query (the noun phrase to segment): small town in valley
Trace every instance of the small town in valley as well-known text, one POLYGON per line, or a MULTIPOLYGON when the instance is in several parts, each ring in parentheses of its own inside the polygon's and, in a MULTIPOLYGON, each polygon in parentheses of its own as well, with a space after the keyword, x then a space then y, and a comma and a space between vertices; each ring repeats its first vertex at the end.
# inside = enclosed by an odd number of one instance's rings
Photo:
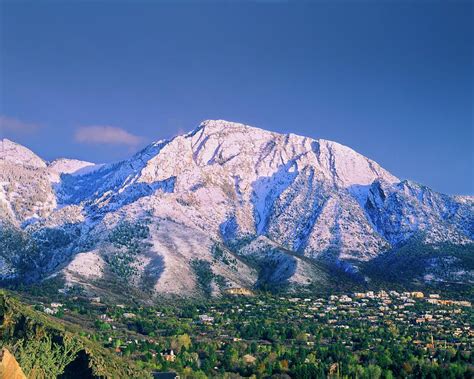
POLYGON ((472 302, 461 299, 452 300, 438 293, 406 292, 387 290, 335 294, 320 297, 266 294, 236 288, 228 291, 226 296, 203 302, 183 301, 180 307, 173 303, 145 307, 136 305, 102 303, 100 297, 64 296, 63 302, 37 303, 35 308, 49 314, 84 326, 89 338, 94 339, 120 357, 131 357, 148 369, 186 375, 214 376, 231 372, 236 375, 260 377, 279 374, 316 375, 351 375, 357 373, 389 375, 402 376, 418 371, 427 373, 435 369, 441 372, 451 360, 472 369, 472 349, 474 342, 472 302))

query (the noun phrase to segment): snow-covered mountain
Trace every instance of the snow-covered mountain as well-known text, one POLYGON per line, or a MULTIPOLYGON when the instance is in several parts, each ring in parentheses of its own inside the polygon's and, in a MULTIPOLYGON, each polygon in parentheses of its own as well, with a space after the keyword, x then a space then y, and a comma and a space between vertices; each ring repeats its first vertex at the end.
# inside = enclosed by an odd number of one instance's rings
MULTIPOLYGON (((474 198, 442 195, 411 181, 401 181, 373 161, 338 143, 293 135, 283 135, 240 124, 220 120, 204 122, 190 133, 154 143, 127 160, 113 164, 97 165, 87 162, 62 159, 47 163, 24 147, 3 139, 0 154, 0 213, 3 247, 0 251, 0 275, 5 279, 34 280, 61 272, 68 284, 80 284, 97 291, 108 283, 124 280, 135 287, 159 293, 186 294, 217 293, 228 287, 250 287, 261 284, 300 286, 310 284, 325 285, 337 279, 334 271, 363 272, 365 265, 390 254, 415 240, 425 246, 457 246, 473 255, 474 223, 474 198)), ((472 281, 474 276, 472 261, 456 257, 452 259, 452 272, 462 272, 449 280, 472 281)), ((418 275, 427 280, 444 280, 442 276, 429 273, 431 262, 418 275)))

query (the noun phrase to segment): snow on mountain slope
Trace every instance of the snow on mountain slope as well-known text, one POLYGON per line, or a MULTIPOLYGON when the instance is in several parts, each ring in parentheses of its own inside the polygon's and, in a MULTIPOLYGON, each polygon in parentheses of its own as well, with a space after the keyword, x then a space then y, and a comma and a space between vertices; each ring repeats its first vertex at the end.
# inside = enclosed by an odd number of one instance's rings
POLYGON ((48 216, 56 208, 56 198, 49 179, 46 165, 42 159, 33 154, 30 150, 6 140, 2 140, 2 144, 7 146, 0 158, 0 219, 7 220, 13 224, 18 225, 27 220, 37 219, 48 216))
POLYGON ((62 159, 57 159, 48 164, 49 170, 59 175, 62 174, 73 174, 77 172, 86 167, 95 166, 94 163, 72 159, 60 158, 62 159))
POLYGON ((43 160, 27 148, 5 138, 0 140, 0 161, 7 161, 12 163, 17 164, 39 168, 45 168, 47 164, 43 160))
POLYGON ((66 203, 77 203, 83 201, 97 209, 117 209, 142 197, 160 193, 173 193, 176 200, 182 203, 190 202, 189 208, 197 207, 202 218, 202 206, 214 208, 213 215, 208 216, 211 230, 216 231, 216 224, 226 223, 230 219, 235 219, 240 234, 266 234, 272 227, 279 236, 279 240, 287 239, 286 247, 297 250, 305 250, 305 243, 318 214, 303 209, 315 190, 323 197, 332 190, 343 190, 354 185, 367 185, 379 178, 392 182, 399 181, 372 161, 339 144, 322 140, 318 141, 293 135, 281 135, 242 125, 223 121, 207 121, 191 133, 149 147, 129 161, 110 167, 103 168, 91 174, 78 178, 69 177, 63 182, 62 189, 69 198, 66 203), (307 228, 294 236, 294 227, 306 222, 307 228), (73 198, 71 194, 78 193, 81 197, 73 198), (284 230, 276 225, 291 227, 284 230), (306 190, 306 198, 300 194, 306 190), (289 241, 290 236, 298 241, 289 241), (289 219, 283 224, 282 219, 289 219))
POLYGON ((474 202, 460 201, 453 197, 437 193, 424 186, 408 181, 392 184, 376 181, 371 186, 365 206, 366 211, 379 233, 385 237, 391 244, 396 245, 405 241, 412 235, 423 232, 426 243, 450 242, 457 244, 466 244, 472 242, 474 235, 473 220, 474 202))
POLYGON ((64 269, 72 283, 81 277, 80 261, 88 262, 89 253, 103 262, 103 278, 125 275, 134 286, 145 285, 156 292, 196 294, 204 288, 199 275, 210 270, 207 290, 218 293, 224 282, 229 286, 247 286, 264 281, 299 285, 326 281, 326 274, 317 268, 318 262, 338 266, 353 265, 355 270, 364 263, 422 234, 426 244, 446 242, 465 245, 473 243, 474 205, 472 198, 442 195, 414 183, 400 180, 369 159, 347 147, 330 141, 313 139, 292 134, 284 135, 236 123, 209 120, 204 122, 190 133, 151 144, 128 160, 112 164, 100 165, 65 159, 46 164, 32 153, 16 144, 4 156, 3 164, 9 167, 2 175, 3 191, 0 195, 3 219, 13 218, 17 226, 23 224, 26 233, 37 233, 43 228, 73 231, 77 237, 62 236, 61 240, 73 241, 59 249, 51 246, 51 261, 45 266, 50 272, 64 269), (109 239, 119 232, 127 236, 129 245, 118 245, 109 239), (223 261, 216 258, 216 246, 225 253, 223 261), (72 258, 78 253, 84 254, 80 260, 72 258), (12 173, 21 170, 21 177, 12 173))
POLYGON ((53 161, 48 164, 48 170, 50 173, 50 180, 55 183, 60 182, 60 176, 63 174, 82 175, 96 170, 102 166, 93 163, 74 159, 61 158, 53 161))

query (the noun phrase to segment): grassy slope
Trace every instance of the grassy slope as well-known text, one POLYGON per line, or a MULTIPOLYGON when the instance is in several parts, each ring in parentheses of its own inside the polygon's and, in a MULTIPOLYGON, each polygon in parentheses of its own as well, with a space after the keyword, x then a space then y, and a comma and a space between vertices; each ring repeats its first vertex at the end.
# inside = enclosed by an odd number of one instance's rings
POLYGON ((29 340, 40 338, 46 334, 51 337, 51 339, 60 344, 66 338, 71 338, 76 340, 83 348, 81 351, 87 355, 90 369, 95 377, 118 378, 127 378, 131 377, 142 378, 150 377, 150 375, 134 367, 133 363, 123 358, 119 358, 86 337, 80 334, 82 330, 77 326, 59 321, 39 312, 24 304, 18 301, 5 291, 0 291, 0 344, 6 346, 13 346, 22 339, 29 340))

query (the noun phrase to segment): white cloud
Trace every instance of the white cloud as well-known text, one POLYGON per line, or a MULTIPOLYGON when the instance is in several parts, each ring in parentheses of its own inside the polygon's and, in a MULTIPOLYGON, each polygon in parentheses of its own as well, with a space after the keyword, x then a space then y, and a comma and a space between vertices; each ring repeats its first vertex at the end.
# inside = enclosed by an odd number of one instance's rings
POLYGON ((2 115, 0 115, 0 133, 5 133, 9 132, 21 134, 32 133, 36 132, 41 126, 37 124, 33 123, 25 122, 15 118, 2 115))
POLYGON ((121 128, 110 126, 84 126, 77 129, 74 136, 76 141, 81 143, 98 144, 125 145, 131 147, 135 147, 143 142, 143 138, 132 134, 121 128))

